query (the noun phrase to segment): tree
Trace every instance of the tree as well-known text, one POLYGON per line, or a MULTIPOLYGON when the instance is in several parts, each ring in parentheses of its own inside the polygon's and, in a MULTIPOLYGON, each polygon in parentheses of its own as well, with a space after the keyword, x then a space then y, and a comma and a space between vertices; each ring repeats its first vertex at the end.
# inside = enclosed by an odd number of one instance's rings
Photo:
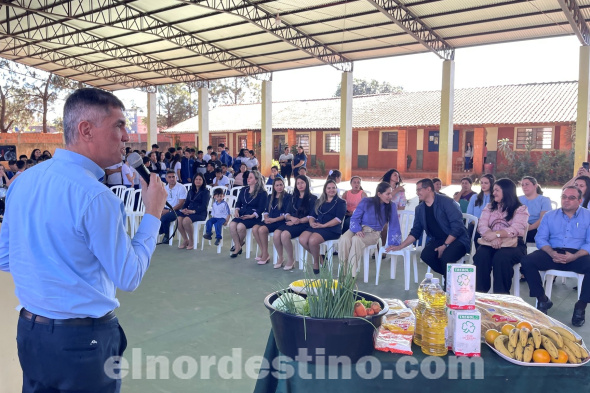
POLYGON ((26 76, 24 66, 19 66, 15 63, 3 59, 0 63, 0 76, 2 79, 0 86, 0 132, 5 133, 15 127, 24 128, 24 126, 30 124, 33 120, 33 114, 27 107, 28 101, 26 92, 23 86, 26 76), (19 73, 19 67, 23 69, 19 73))
POLYGON ((64 93, 77 88, 79 83, 70 79, 53 74, 31 68, 27 68, 27 77, 24 85, 25 93, 28 98, 28 108, 34 112, 41 114, 42 120, 42 132, 47 134, 47 129, 48 123, 47 119, 48 111, 53 109, 52 105, 61 98, 64 93))
POLYGON ((158 87, 157 102, 159 109, 157 120, 158 127, 168 128, 185 120, 188 119, 191 112, 190 106, 191 104, 189 94, 184 84, 170 84, 168 85, 163 85, 158 87))
POLYGON ((225 105, 235 105, 249 103, 260 102, 261 98, 261 82, 251 77, 236 77, 219 80, 210 85, 211 94, 214 98, 214 102, 219 102, 225 105))
MULTIPOLYGON (((353 96, 364 95, 376 94, 391 93, 398 93, 404 90, 402 86, 393 86, 388 82, 378 82, 377 80, 373 79, 370 81, 364 79, 360 79, 354 78, 353 85, 353 96)), ((341 83, 339 83, 333 97, 341 97, 341 83)))

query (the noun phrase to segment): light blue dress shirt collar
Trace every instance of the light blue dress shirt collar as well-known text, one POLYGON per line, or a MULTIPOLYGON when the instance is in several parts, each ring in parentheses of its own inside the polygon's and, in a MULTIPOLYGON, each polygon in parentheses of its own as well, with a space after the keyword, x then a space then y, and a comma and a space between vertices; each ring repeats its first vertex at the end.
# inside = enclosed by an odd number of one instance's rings
POLYGON ((105 174, 104 170, 101 168, 93 161, 87 157, 73 151, 64 149, 56 149, 55 153, 53 157, 62 160, 71 162, 76 165, 80 166, 91 173, 95 176, 97 180, 104 176, 105 174))

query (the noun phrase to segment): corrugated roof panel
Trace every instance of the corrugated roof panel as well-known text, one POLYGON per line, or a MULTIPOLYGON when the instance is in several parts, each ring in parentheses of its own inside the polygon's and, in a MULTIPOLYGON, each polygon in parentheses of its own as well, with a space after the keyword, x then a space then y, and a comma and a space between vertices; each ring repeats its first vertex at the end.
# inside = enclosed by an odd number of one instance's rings
MULTIPOLYGON (((533 27, 547 25, 556 26, 544 16, 535 15, 524 18, 519 18, 508 21, 493 21, 466 26, 461 26, 439 29, 436 31, 443 37, 451 37, 475 34, 493 34, 497 31, 506 31, 514 29, 527 29, 533 27)), ((557 22, 569 27, 564 15, 557 22)))
MULTIPOLYGON (((455 90, 454 125, 530 124, 571 123, 576 121, 577 82, 557 82, 520 85, 513 85, 460 89, 455 90)), ((354 97, 353 102, 353 128, 435 126, 439 124, 440 114, 440 91, 427 91, 354 97)), ((340 100, 336 98, 328 99, 293 101, 273 104, 272 122, 275 129, 338 129, 340 122, 340 100)), ((220 106, 210 111, 210 131, 233 131, 245 129, 260 129, 260 104, 232 106, 220 106)), ((198 118, 192 118, 164 132, 195 132, 198 118)))
POLYGON ((503 32, 491 34, 484 34, 476 36, 467 37, 451 38, 447 39, 448 43, 456 48, 482 45, 490 43, 494 43, 516 41, 538 38, 540 36, 547 37, 560 36, 573 34, 569 25, 559 26, 552 25, 547 27, 533 28, 525 30, 507 32, 503 32))
POLYGON ((420 53, 428 52, 429 51, 420 44, 411 45, 394 47, 382 48, 378 49, 370 48, 366 48, 362 51, 352 52, 346 52, 345 55, 348 58, 352 60, 360 60, 364 59, 363 53, 370 53, 373 58, 377 58, 393 56, 413 54, 420 53))

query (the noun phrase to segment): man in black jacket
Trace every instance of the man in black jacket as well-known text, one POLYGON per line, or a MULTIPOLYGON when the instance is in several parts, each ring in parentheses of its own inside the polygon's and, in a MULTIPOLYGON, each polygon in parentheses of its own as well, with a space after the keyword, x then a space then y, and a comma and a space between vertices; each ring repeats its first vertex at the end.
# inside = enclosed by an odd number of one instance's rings
POLYGON ((416 207, 413 226, 407 238, 398 246, 389 246, 386 251, 395 251, 405 248, 422 237, 424 230, 430 239, 421 253, 421 259, 436 272, 446 277, 446 264, 455 263, 464 256, 471 247, 469 238, 463 222, 462 213, 454 200, 444 195, 435 193, 432 179, 422 179, 416 185, 417 195, 421 203, 416 207))

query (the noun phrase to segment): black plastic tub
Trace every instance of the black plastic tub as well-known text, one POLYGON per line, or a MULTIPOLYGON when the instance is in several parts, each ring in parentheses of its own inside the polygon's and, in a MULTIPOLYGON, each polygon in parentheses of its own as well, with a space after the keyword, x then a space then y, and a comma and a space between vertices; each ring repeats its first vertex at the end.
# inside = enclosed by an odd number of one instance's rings
POLYGON ((375 315, 361 318, 326 319, 305 317, 286 313, 275 309, 271 305, 278 297, 278 293, 274 292, 267 296, 264 301, 265 306, 269 309, 273 332, 278 349, 283 354, 293 359, 298 355, 300 350, 306 350, 307 359, 300 358, 295 360, 316 363, 316 355, 321 355, 327 361, 329 356, 349 357, 351 363, 355 363, 363 356, 371 355, 374 350, 374 343, 378 328, 381 324, 382 316, 386 314, 389 308, 381 298, 368 293, 358 292, 357 296, 369 301, 378 301, 381 305, 382 311, 375 315))

